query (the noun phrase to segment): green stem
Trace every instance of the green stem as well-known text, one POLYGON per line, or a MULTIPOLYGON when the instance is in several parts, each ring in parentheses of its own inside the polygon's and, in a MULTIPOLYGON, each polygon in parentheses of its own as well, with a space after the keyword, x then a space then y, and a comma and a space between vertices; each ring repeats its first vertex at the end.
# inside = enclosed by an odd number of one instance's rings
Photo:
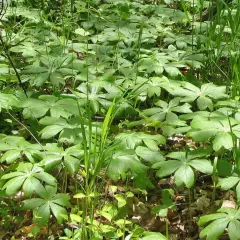
POLYGON ((169 239, 169 223, 167 217, 166 219, 166 236, 167 240, 169 239))
POLYGON ((189 187, 188 191, 189 203, 189 227, 191 233, 192 227, 192 218, 191 203, 191 190, 189 187))
POLYGON ((217 177, 217 168, 218 158, 217 155, 214 159, 213 170, 213 174, 212 178, 213 182, 213 191, 212 198, 212 202, 214 202, 216 197, 216 193, 217 177))

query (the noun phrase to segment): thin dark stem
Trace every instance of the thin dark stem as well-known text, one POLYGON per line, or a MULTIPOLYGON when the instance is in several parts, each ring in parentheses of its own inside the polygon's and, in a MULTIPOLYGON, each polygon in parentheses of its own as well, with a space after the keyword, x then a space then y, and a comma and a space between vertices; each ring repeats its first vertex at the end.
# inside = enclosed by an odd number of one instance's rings
POLYGON ((17 119, 8 111, 7 112, 12 119, 14 120, 26 130, 41 147, 45 153, 45 150, 43 146, 33 134, 26 126, 17 119))
POLYGON ((0 12, 0 20, 2 18, 5 13, 6 10, 8 5, 6 0, 6 2, 4 2, 3 0, 1 1, 0 12))
MULTIPOLYGON (((21 78, 17 70, 7 49, 4 49, 4 52, 6 52, 1 54, 1 55, 7 58, 16 75, 20 86, 23 90, 25 95, 26 95, 26 97, 28 97, 27 94, 27 92, 21 80, 21 78)), ((0 41, 2 45, 3 46, 4 46, 4 42, 0 31, 0 41)))

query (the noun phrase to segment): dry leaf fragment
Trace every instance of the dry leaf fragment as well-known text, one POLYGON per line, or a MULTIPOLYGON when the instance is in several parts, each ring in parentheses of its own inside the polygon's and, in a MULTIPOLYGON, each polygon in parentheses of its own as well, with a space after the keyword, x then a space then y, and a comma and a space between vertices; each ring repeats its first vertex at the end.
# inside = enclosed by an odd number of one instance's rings
POLYGON ((225 200, 224 200, 222 204, 221 208, 231 208, 235 209, 236 207, 236 202, 235 201, 225 200))

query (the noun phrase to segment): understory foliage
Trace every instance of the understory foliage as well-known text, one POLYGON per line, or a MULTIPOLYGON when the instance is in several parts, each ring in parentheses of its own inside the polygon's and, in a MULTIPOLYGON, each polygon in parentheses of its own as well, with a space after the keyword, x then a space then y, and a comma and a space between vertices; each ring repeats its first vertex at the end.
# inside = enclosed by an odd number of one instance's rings
POLYGON ((4 2, 1 7, 0 58, 0 203, 0 239, 7 239, 56 239, 78 239, 87 240, 118 239, 133 240, 200 239, 215 240, 226 234, 231 240, 240 240, 240 151, 239 147, 240 129, 239 55, 240 47, 240 1, 144 0, 57 0, 51 1, 13 0, 4 2))

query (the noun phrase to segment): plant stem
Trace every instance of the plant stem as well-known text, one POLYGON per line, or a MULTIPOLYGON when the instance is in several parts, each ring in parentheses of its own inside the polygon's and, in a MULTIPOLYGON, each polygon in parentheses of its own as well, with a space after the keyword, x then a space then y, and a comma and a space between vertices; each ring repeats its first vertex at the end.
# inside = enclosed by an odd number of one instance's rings
POLYGON ((213 170, 213 174, 212 178, 213 182, 213 191, 212 198, 212 202, 214 202, 216 197, 216 193, 217 177, 217 167, 218 157, 217 155, 214 159, 213 170))
MULTIPOLYGON (((5 53, 4 54, 2 53, 1 55, 7 58, 16 75, 17 78, 20 86, 23 90, 26 97, 28 98, 27 92, 21 80, 21 78, 15 66, 9 53, 8 52, 8 51, 5 47, 4 50, 5 53)), ((1 32, 0 33, 0 41, 2 45, 3 47, 4 45, 4 43, 1 32)))
POLYGON ((45 152, 45 150, 43 146, 33 134, 24 124, 19 121, 18 122, 18 118, 17 120, 8 110, 7 112, 10 116, 12 119, 13 119, 25 129, 33 138, 41 147, 44 152, 45 152))
POLYGON ((167 240, 169 239, 169 223, 167 217, 166 219, 166 236, 167 240))
POLYGON ((189 204, 189 231, 191 234, 192 226, 192 218, 191 203, 191 188, 188 189, 189 204))

